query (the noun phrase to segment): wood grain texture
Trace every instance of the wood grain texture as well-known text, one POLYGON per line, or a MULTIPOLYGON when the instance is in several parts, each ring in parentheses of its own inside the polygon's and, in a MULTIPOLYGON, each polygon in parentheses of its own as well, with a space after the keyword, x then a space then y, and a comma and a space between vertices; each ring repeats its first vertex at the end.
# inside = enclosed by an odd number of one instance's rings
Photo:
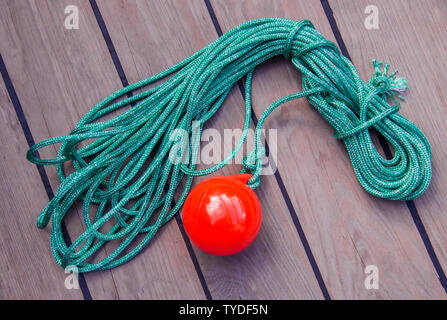
MULTIPOLYGON (((289 102, 269 117, 266 129, 277 129, 278 168, 330 294, 335 299, 442 298, 446 296, 405 204, 377 199, 365 193, 357 181, 344 146, 333 138, 333 130, 305 100, 289 102), (380 273, 380 290, 366 290, 364 268, 371 264, 378 265, 380 273)), ((88 0, 41 1, 23 0, 0 2, 0 48, 35 141, 67 133, 94 104, 122 86, 88 0), (64 29, 64 7, 70 4, 80 8, 80 30, 64 29)), ((447 218, 444 214, 446 205, 446 118, 442 115, 447 99, 444 89, 447 85, 445 53, 447 48, 445 19, 447 3, 441 0, 376 0, 380 16, 380 30, 368 31, 363 26, 367 1, 329 0, 340 30, 353 60, 363 78, 368 79, 372 75, 371 58, 389 60, 410 82, 411 89, 401 112, 420 127, 430 140, 433 150, 433 181, 428 191, 415 202, 442 266, 447 270, 447 218)), ((0 228, 0 299, 31 298, 82 299, 81 290, 66 290, 64 286, 65 273, 54 262, 49 249, 49 227, 43 231, 35 228, 35 219, 48 200, 35 166, 27 162, 24 156, 28 147, 3 83, 0 80, 0 195, 3 205, 0 228)), ((194 248, 211 294, 216 299, 322 299, 321 292, 275 177, 263 175, 261 187, 256 190, 263 208, 263 224, 259 236, 246 251, 231 257, 214 257, 194 248)), ((129 82, 136 82, 160 71, 195 52, 216 38, 217 34, 203 0, 99 1, 98 4, 129 82)), ((204 293, 176 222, 171 220, 159 233, 145 250, 130 262, 114 270, 85 274, 93 299, 115 298, 134 299, 204 299, 204 293)), ((311 20, 328 39, 335 41, 320 1, 288 0, 210 0, 223 31, 250 19, 271 16, 311 20)), ((255 73, 253 92, 253 106, 257 116, 275 99, 302 89, 300 74, 281 56, 259 68, 255 73)), ((226 129, 241 128, 243 123, 243 99, 238 88, 233 89, 222 108, 205 126, 221 133, 226 129)), ((72 239, 83 231, 83 224, 78 211, 73 209, 66 222, 72 239)), ((54 191, 59 184, 55 169, 49 166, 46 170, 54 191)), ((241 165, 231 165, 216 173, 222 175, 237 173, 241 165)), ((56 150, 48 147, 40 153, 45 157, 54 157, 56 150)), ((115 244, 111 244, 100 255, 104 256, 115 244)), ((225 151, 231 147, 225 139, 225 151)), ((197 177, 195 184, 205 179, 197 177)))
MULTIPOLYGON (((265 214, 260 234, 252 245, 246 250, 236 255, 228 257, 211 256, 195 248, 200 265, 213 299, 321 299, 322 295, 276 182, 274 179, 265 182, 258 194, 265 214)), ((135 82, 154 74, 187 57, 215 39, 217 35, 205 5, 203 1, 97 1, 126 74, 130 82, 135 82)), ((241 128, 243 123, 243 106, 239 91, 236 87, 232 95, 224 104, 219 112, 206 124, 206 128, 212 128, 223 134, 225 129, 241 128)), ((241 165, 231 165, 216 173, 219 175, 236 173, 241 169, 241 165)), ((121 278, 115 277, 117 285, 121 282, 121 278)), ((196 184, 205 178, 196 178, 196 184)), ((155 239, 155 242, 162 242, 162 239, 155 239)))
POLYGON ((82 294, 80 290, 73 289, 69 290, 65 288, 65 280, 66 274, 54 263, 49 245, 49 237, 48 232, 42 232, 35 227, 35 206, 45 206, 48 198, 36 168, 26 163, 25 155, 28 145, 3 81, 0 80, 0 191, 2 207, 0 213, 0 299, 82 299, 82 294))
MULTIPOLYGON (((266 128, 278 128, 278 168, 302 224, 331 297, 337 299, 348 298, 358 299, 411 298, 445 298, 445 293, 438 280, 435 271, 404 202, 386 201, 372 197, 363 190, 356 179, 344 145, 333 138, 333 130, 305 100, 290 102, 273 113, 266 123, 266 128), (377 265, 380 273, 380 290, 366 290, 364 286, 364 269, 366 265, 377 265)), ((333 35, 322 7, 319 1, 261 1, 211 0, 217 17, 224 32, 249 19, 271 16, 291 18, 295 20, 310 19, 327 38, 334 41, 333 35)), ((290 63, 279 58, 255 71, 253 98, 254 109, 258 117, 269 104, 279 97, 301 90, 300 76, 290 63)), ((263 184, 274 177, 264 177, 263 184)))
MULTIPOLYGON (((36 141, 50 137, 66 134, 92 106, 108 95, 122 86, 94 15, 88 1, 7 1, 0 6, 0 48, 21 102, 32 133, 36 141), (65 30, 64 25, 64 7, 70 4, 79 7, 79 30, 65 30)), ((86 279, 93 298, 157 298, 161 299, 204 298, 203 291, 191 260, 178 228, 174 223, 164 228, 158 235, 156 241, 130 263, 110 271, 98 272, 86 274, 86 279), (114 283, 115 272, 121 275, 121 281, 119 286, 114 283)), ((84 229, 79 215, 70 214, 66 223, 71 235, 78 235, 84 229)), ((59 183, 54 167, 48 167, 47 172, 54 190, 58 188, 59 183)), ((35 219, 45 204, 41 200, 32 207, 35 219)), ((56 150, 49 148, 40 152, 43 157, 54 157, 56 150)), ((35 166, 29 163, 22 163, 29 170, 35 166)), ((64 270, 50 273, 57 278, 64 270)), ((48 237, 48 230, 39 232, 48 237)), ((34 187, 43 190, 40 183, 34 187)), ((24 157, 24 151, 19 155, 24 157)))
POLYGON ((330 0, 335 18, 344 38, 351 57, 364 79, 370 77, 372 73, 370 62, 372 58, 389 61, 392 69, 398 68, 400 76, 405 77, 409 82, 410 90, 405 93, 406 101, 402 106, 400 112, 419 127, 427 137, 432 147, 433 157, 432 165, 433 173, 432 182, 426 193, 414 201, 438 258, 445 272, 447 271, 447 217, 446 213, 447 201, 447 144, 447 118, 444 113, 447 109, 447 94, 445 90, 447 86, 447 26, 445 18, 447 14, 447 2, 442 0, 427 0, 391 1, 385 0, 373 1, 379 11, 379 30, 368 30, 364 27, 365 7, 371 3, 367 1, 338 1, 330 0))

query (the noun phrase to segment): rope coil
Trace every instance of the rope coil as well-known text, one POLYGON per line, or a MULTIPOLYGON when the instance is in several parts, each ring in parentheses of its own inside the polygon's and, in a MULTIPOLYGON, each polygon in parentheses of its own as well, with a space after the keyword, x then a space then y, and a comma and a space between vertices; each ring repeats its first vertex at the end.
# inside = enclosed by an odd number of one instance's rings
POLYGON ((305 97, 335 129, 335 136, 344 141, 356 175, 362 186, 374 196, 390 199, 412 199, 422 194, 428 186, 431 178, 431 153, 429 143, 423 134, 415 125, 398 113, 400 92, 407 88, 405 80, 396 77, 396 71, 388 75, 388 63, 381 72, 382 63, 374 61, 375 75, 367 84, 363 81, 349 60, 342 56, 334 43, 328 41, 306 20, 299 22, 278 18, 265 18, 247 22, 235 28, 188 58, 158 74, 119 90, 96 105, 83 117, 70 134, 45 140, 31 147, 27 154, 28 160, 37 164, 55 164, 61 183, 55 195, 39 216, 37 226, 42 229, 51 221, 51 248, 56 261, 62 266, 77 265, 79 272, 110 269, 128 261, 143 249, 161 226, 171 219, 181 207, 190 189, 194 177, 217 171, 231 161, 245 143, 250 124, 251 104, 251 85, 254 68, 274 56, 285 55, 302 74, 303 91, 279 99, 266 109, 256 126, 254 150, 244 160, 243 172, 250 171, 253 175, 248 184, 253 188, 259 187, 264 153, 261 143, 261 129, 266 119, 277 107, 291 100, 305 97), (210 168, 197 171, 195 165, 203 125, 220 107, 234 84, 246 75, 245 117, 243 134, 232 153, 220 163, 210 168), (82 200, 85 231, 69 246, 63 238, 62 220, 78 200, 82 200), (394 147, 393 159, 385 159, 379 154, 371 140, 368 128, 374 128, 394 147), (120 245, 100 261, 92 262, 94 253, 108 242, 120 239, 120 245), (57 156, 52 159, 40 159, 36 152, 41 148, 61 142, 57 156), (169 76, 168 80, 134 95, 129 94, 169 76), (65 175, 63 164, 68 161, 72 162, 75 172, 65 175), (185 185, 177 201, 173 204, 174 194, 183 180, 185 185), (183 161, 176 162, 169 159, 173 153, 179 155, 183 161), (118 110, 122 112, 106 120, 102 118, 118 110), (193 139, 175 134, 179 128, 193 139), (397 104, 390 106, 386 101, 391 97, 397 104))

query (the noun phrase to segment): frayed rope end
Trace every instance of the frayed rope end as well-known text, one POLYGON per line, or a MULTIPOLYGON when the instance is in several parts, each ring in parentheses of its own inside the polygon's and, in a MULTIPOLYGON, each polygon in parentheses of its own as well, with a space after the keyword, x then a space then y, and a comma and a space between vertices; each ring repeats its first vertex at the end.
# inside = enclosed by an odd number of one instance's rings
POLYGON ((396 97, 404 101, 406 101, 402 94, 409 89, 408 82, 405 78, 397 77, 398 70, 397 69, 389 74, 388 73, 390 65, 387 61, 384 65, 382 61, 378 61, 374 58, 372 62, 375 70, 374 76, 368 82, 377 89, 385 100, 388 96, 393 98, 396 97), (381 70, 382 64, 384 69, 381 70))

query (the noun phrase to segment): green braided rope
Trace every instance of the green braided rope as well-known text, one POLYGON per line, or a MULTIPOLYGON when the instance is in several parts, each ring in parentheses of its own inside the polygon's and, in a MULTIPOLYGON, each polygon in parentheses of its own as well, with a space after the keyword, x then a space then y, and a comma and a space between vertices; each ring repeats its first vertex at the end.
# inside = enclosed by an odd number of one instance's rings
POLYGON ((253 188, 259 187, 264 151, 261 146, 261 129, 269 114, 283 103, 304 96, 335 129, 336 137, 344 141, 358 179, 363 187, 373 195, 388 199, 412 199, 422 194, 428 186, 431 178, 431 155, 429 143, 417 127, 398 113, 399 104, 396 98, 402 98, 397 92, 406 89, 406 81, 396 77, 395 71, 388 75, 388 63, 381 72, 381 63, 374 61, 376 73, 368 83, 361 80, 353 65, 341 55, 336 46, 317 32, 309 21, 298 22, 279 18, 266 18, 247 22, 235 28, 182 62, 158 74, 119 90, 99 103, 84 116, 70 134, 45 140, 31 147, 27 155, 28 160, 42 165, 55 164, 61 183, 54 197, 38 217, 37 226, 42 229, 52 220, 51 245, 53 256, 61 266, 76 265, 81 272, 113 268, 129 260, 144 248, 159 228, 172 218, 182 205, 190 189, 194 176, 208 174, 221 168, 233 158, 245 142, 250 123, 252 74, 255 67, 278 54, 289 58, 302 75, 304 91, 281 98, 270 106, 262 115, 257 125, 254 149, 244 161, 242 172, 250 171, 253 175, 248 184, 253 188), (220 107, 235 83, 246 75, 245 119, 243 135, 232 153, 216 166, 200 171, 195 170, 196 156, 203 125, 220 107), (64 217, 77 200, 82 200, 85 230, 71 245, 67 245, 63 237, 61 224, 64 217), (368 127, 373 127, 384 136, 394 149, 394 157, 388 161, 378 153, 371 140, 368 127), (92 255, 109 241, 120 239, 121 244, 99 262, 92 262, 92 255), (41 147, 61 143, 57 157, 52 159, 40 159, 36 152, 41 147), (167 77, 172 77, 131 97, 129 93, 167 77), (173 205, 173 196, 186 174, 186 179, 179 200, 173 205), (67 176, 64 172, 63 163, 70 160, 75 171, 67 176), (397 103, 393 107, 386 102, 389 96, 397 103), (186 130, 187 134, 176 134, 179 129, 186 130), (177 155, 183 161, 174 161, 177 155), (107 121, 102 117, 111 115, 107 121), (120 114, 111 114, 121 109, 120 114))

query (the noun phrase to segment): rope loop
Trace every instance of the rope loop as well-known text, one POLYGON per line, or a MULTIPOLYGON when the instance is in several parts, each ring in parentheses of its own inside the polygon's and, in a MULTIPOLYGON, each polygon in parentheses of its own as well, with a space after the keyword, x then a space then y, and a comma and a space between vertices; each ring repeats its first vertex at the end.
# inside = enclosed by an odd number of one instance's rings
POLYGON ((336 137, 343 140, 359 183, 372 195, 392 200, 408 200, 420 196, 428 187, 431 177, 431 152, 429 143, 418 127, 398 113, 402 93, 408 88, 406 79, 396 77, 397 71, 389 73, 389 64, 372 60, 375 72, 371 80, 365 83, 349 60, 341 55, 335 44, 328 41, 306 20, 300 22, 279 18, 264 18, 247 22, 229 31, 213 42, 186 59, 160 73, 121 89, 101 101, 86 114, 69 134, 44 140, 31 147, 27 154, 28 161, 44 165, 55 164, 61 184, 53 198, 38 217, 37 226, 44 229, 51 220, 51 250, 57 263, 62 266, 75 265, 80 272, 111 269, 132 259, 151 241, 158 229, 171 219, 181 208, 191 188, 194 177, 215 172, 230 162, 244 145, 250 128, 252 107, 251 86, 255 67, 280 54, 290 60, 302 76, 303 90, 281 98, 271 104, 260 117, 255 129, 255 139, 253 149, 243 161, 242 173, 249 171, 253 175, 247 184, 255 190, 259 185, 265 151, 263 147, 261 130, 270 114, 284 104, 293 100, 306 97, 309 102, 335 130, 336 137), (197 157, 203 126, 220 108, 234 85, 246 77, 244 130, 236 147, 222 162, 209 168, 196 170, 197 157), (81 204, 85 229, 71 244, 65 241, 63 220, 76 204, 81 204), (374 128, 390 143, 394 152, 391 159, 385 159, 375 148, 368 129, 374 128), (58 155, 51 159, 40 159, 38 149, 60 143, 58 155), (118 245, 105 254, 96 254, 108 241, 117 241, 118 245), (66 163, 72 164, 71 174, 65 173, 66 163), (390 106, 388 99, 397 103, 390 106))

